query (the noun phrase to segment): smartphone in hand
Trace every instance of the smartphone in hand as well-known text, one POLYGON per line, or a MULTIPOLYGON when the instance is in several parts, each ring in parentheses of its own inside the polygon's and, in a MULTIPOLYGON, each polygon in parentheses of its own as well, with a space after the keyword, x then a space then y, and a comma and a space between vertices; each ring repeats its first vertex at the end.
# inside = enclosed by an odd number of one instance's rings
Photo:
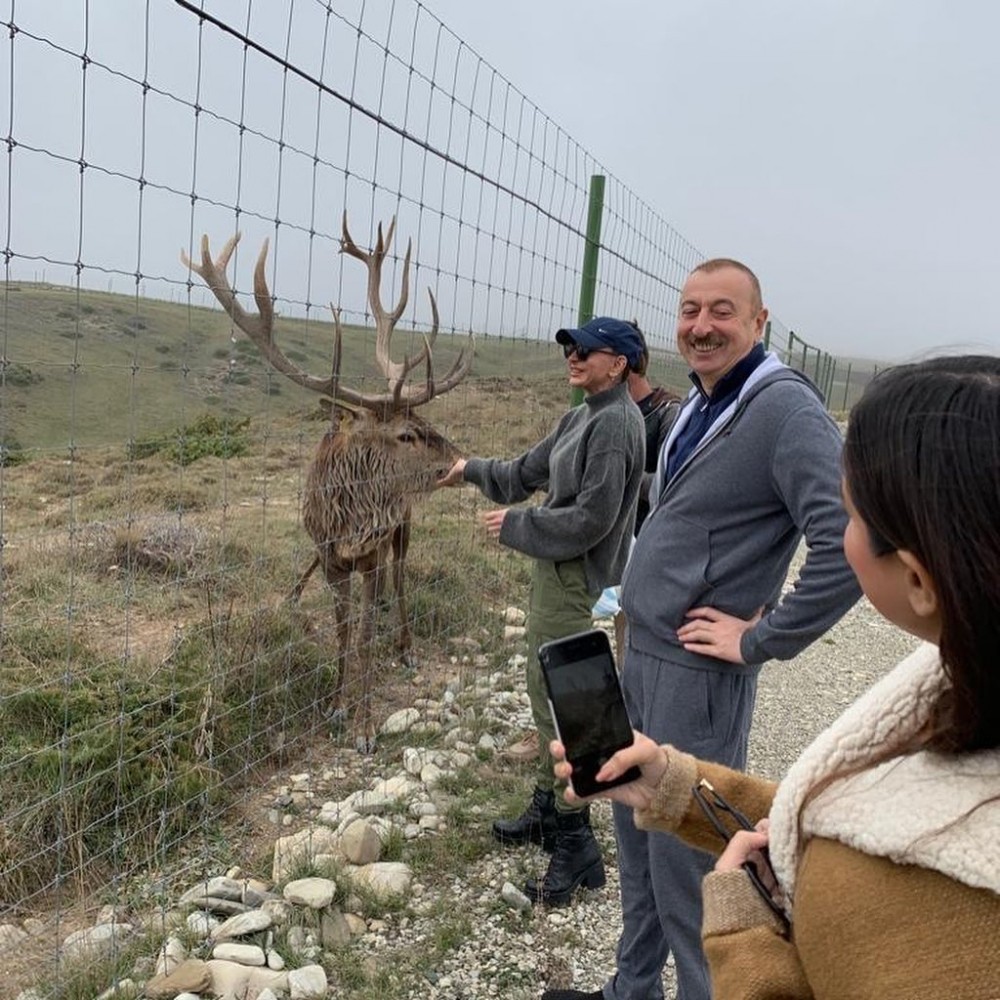
POLYGON ((591 796, 605 789, 636 780, 641 774, 635 766, 611 782, 598 782, 595 775, 612 754, 633 742, 632 730, 607 634, 601 630, 595 629, 542 644, 538 652, 556 732, 572 768, 570 783, 575 793, 582 797, 591 796))

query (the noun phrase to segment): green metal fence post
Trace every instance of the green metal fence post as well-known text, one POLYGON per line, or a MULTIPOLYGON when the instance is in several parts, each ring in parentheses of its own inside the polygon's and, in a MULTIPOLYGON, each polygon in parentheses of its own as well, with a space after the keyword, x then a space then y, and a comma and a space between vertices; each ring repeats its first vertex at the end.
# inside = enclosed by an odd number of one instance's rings
POLYGON ((794 331, 789 330, 789 336, 785 360, 786 365, 791 366, 793 362, 793 354, 795 339, 794 331))
POLYGON ((844 385, 843 404, 842 409, 847 412, 848 409, 848 394, 852 368, 852 363, 848 362, 844 385))
POLYGON ((767 352, 770 348, 771 321, 767 320, 765 324, 763 342, 764 348, 767 352))
MULTIPOLYGON (((580 291, 578 317, 578 325, 582 325, 593 318, 603 211, 605 180, 605 175, 592 175, 590 181, 589 202, 580 291)), ((583 402, 583 391, 575 387, 571 392, 571 405, 576 405, 583 402)))

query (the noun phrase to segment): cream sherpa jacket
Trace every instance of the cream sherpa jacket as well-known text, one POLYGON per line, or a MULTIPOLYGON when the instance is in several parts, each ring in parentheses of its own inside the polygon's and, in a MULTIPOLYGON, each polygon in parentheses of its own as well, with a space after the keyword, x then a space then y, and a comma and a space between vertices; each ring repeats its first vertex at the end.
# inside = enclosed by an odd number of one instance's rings
POLYGON ((871 855, 932 869, 970 886, 1000 892, 1000 749, 960 756, 924 752, 888 761, 836 782, 806 806, 799 830, 799 813, 806 795, 822 778, 862 768, 884 749, 914 734, 926 721, 945 683, 937 648, 925 643, 856 702, 801 755, 779 787, 770 814, 770 848, 772 864, 789 897, 794 899, 799 838, 826 837, 871 855))

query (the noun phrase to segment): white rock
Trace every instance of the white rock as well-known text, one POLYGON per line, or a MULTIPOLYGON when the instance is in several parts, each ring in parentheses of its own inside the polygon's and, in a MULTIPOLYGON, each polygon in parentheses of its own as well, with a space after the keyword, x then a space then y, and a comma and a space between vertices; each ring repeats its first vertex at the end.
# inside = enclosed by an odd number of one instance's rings
POLYGON ((243 902, 244 885, 242 881, 230 877, 216 876, 193 886, 181 896, 178 905, 186 905, 206 897, 212 897, 239 902, 243 902))
POLYGON ((274 882, 279 884, 285 881, 293 868, 300 864, 311 864, 317 854, 336 853, 337 839, 333 831, 326 825, 314 825, 275 841, 272 877, 274 882))
POLYGON ((348 825, 341 835, 340 846, 344 857, 353 864, 362 865, 372 863, 378 860, 382 846, 382 840, 376 831, 372 823, 360 817, 348 825))
POLYGON ((355 883, 366 886, 378 897, 406 894, 412 881, 412 872, 407 864, 399 862, 378 862, 351 870, 352 877, 355 883))
POLYGON ((272 919, 269 913, 261 909, 255 909, 229 918, 212 930, 210 936, 213 941, 222 941, 244 936, 269 928, 272 924, 272 919))
POLYGON ((266 962, 266 957, 262 948, 256 945, 243 944, 232 942, 224 942, 215 946, 212 953, 213 959, 232 962, 247 966, 264 966, 266 962))
POLYGON ((326 996, 327 990, 327 979, 325 971, 321 965, 310 965, 291 971, 287 974, 291 1000, 320 1000, 326 996))
POLYGON ((361 793, 352 804, 360 815, 376 815, 381 814, 395 807, 397 801, 397 797, 372 790, 368 790, 361 793))
POLYGON ((63 942, 63 953, 66 958, 73 959, 98 956, 108 954, 122 941, 131 936, 132 928, 130 924, 122 923, 105 923, 70 934, 63 942))
POLYGON ((419 750, 411 747, 406 747, 403 753, 403 766, 407 773, 414 776, 419 776, 420 770, 424 766, 425 760, 424 754, 419 750))
POLYGON ((396 800, 410 796, 419 789, 416 783, 404 771, 385 780, 374 783, 372 789, 375 793, 384 795, 396 800))
POLYGON ((155 974, 162 975, 169 975, 182 963, 188 958, 188 952, 182 941, 177 936, 169 936, 158 951, 155 966, 155 974))
POLYGON ((432 788, 440 782, 445 773, 440 767, 433 763, 429 763, 421 770, 420 777, 422 782, 428 787, 432 788))
POLYGON ((323 948, 330 950, 346 945, 351 940, 351 929, 343 914, 335 908, 330 908, 322 913, 320 920, 320 932, 323 948))
POLYGON ((272 926, 284 926, 289 923, 294 914, 294 907, 282 899, 273 899, 265 902, 260 909, 269 914, 272 920, 272 926))
POLYGON ((324 909, 332 902, 337 890, 337 885, 333 880, 316 877, 310 877, 289 882, 284 889, 283 895, 288 902, 299 905, 303 905, 316 910, 324 909))
POLYGON ((391 714, 382 725, 380 732, 384 735, 390 735, 404 733, 419 721, 420 716, 418 711, 414 708, 405 708, 391 714))
POLYGON ((501 897, 506 904, 512 908, 522 912, 528 912, 532 910, 532 904, 529 898, 511 882, 505 882, 501 891, 501 897))
POLYGON ((205 938, 209 936, 213 930, 220 925, 220 921, 211 915, 203 911, 198 910, 189 913, 185 921, 185 925, 188 930, 200 937, 205 938))
POLYGON ((211 989, 212 995, 219 997, 234 996, 244 996, 252 969, 248 966, 233 962, 216 959, 210 959, 206 964, 210 972, 212 983, 211 989))

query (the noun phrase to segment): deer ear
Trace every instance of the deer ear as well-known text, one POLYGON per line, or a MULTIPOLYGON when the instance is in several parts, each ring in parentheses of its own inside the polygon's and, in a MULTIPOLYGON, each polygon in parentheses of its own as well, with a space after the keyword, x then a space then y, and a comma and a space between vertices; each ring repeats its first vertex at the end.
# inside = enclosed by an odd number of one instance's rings
POLYGON ((349 423, 355 421, 360 415, 358 408, 339 399, 335 400, 325 396, 320 396, 319 405, 321 412, 336 425, 345 422, 349 423))

